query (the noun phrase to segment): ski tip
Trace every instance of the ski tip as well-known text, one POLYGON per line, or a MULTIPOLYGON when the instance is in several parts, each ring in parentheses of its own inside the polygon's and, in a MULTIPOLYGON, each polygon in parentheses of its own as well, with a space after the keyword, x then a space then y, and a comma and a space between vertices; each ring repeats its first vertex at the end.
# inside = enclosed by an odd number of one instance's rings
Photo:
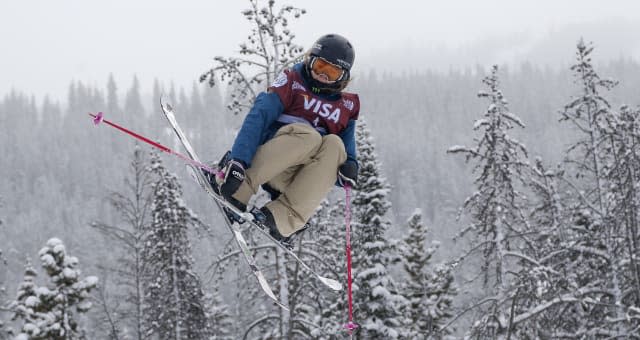
POLYGON ((90 113, 91 116, 94 117, 93 121, 94 125, 99 125, 103 120, 103 112, 98 112, 98 113, 94 115, 95 114, 90 113))
POLYGON ((327 286, 331 289, 335 291, 341 291, 342 289, 342 285, 339 281, 328 278, 323 277, 319 277, 320 282, 321 281, 327 286))
POLYGON ((173 109, 171 105, 165 101, 165 96, 166 95, 162 94, 160 96, 160 104, 162 108, 168 111, 173 111, 173 109))

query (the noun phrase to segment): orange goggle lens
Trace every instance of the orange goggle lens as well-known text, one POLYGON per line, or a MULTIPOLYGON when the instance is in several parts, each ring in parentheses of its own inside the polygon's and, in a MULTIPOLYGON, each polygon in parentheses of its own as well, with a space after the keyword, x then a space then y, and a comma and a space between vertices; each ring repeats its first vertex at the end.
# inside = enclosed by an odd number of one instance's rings
POLYGON ((319 75, 323 74, 327 76, 328 80, 333 82, 338 80, 343 77, 344 71, 342 68, 327 61, 319 57, 315 57, 311 65, 311 68, 313 72, 319 75))

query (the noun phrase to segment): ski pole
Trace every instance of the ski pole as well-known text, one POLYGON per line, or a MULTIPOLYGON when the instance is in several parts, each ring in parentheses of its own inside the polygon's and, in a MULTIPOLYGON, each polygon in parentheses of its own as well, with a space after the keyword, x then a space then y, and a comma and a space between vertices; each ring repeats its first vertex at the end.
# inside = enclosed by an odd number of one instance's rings
POLYGON ((163 145, 125 128, 107 120, 103 118, 103 112, 98 112, 97 114, 89 113, 90 116, 93 117, 93 121, 96 126, 103 122, 123 132, 132 136, 137 139, 142 141, 162 151, 176 156, 185 162, 200 168, 210 173, 215 175, 220 176, 220 172, 204 164, 194 160, 163 145))
POLYGON ((345 210, 346 238, 346 247, 348 286, 347 290, 348 296, 348 322, 343 327, 347 329, 350 336, 352 336, 353 331, 359 326, 353 321, 352 286, 352 279, 351 266, 352 268, 351 255, 350 228, 351 216, 350 200, 351 198, 351 186, 347 183, 344 187, 346 195, 345 210))

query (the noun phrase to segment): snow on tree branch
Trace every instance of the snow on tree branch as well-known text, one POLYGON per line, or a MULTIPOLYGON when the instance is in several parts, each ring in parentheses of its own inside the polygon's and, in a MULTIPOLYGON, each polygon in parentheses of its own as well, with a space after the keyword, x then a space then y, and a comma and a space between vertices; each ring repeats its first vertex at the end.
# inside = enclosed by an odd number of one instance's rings
POLYGON ((247 38, 247 42, 240 43, 239 57, 228 57, 216 56, 214 66, 199 77, 201 82, 207 81, 212 88, 217 82, 217 77, 231 89, 230 93, 231 101, 228 107, 234 114, 238 114, 244 109, 250 107, 258 91, 265 89, 282 70, 301 58, 304 51, 302 47, 294 43, 295 34, 288 28, 291 17, 297 19, 307 11, 288 5, 284 5, 279 8, 275 8, 275 1, 271 0, 265 5, 262 0, 249 0, 250 8, 241 12, 245 19, 252 23, 251 33, 247 38))

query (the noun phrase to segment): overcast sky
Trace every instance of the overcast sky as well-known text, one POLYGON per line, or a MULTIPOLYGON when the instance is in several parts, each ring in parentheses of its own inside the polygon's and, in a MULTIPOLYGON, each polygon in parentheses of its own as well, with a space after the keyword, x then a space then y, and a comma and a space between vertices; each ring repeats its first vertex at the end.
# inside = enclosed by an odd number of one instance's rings
MULTIPOLYGON (((74 79, 103 88, 109 73, 113 72, 121 88, 130 86, 132 75, 137 74, 146 92, 155 77, 164 81, 174 80, 177 86, 189 87, 210 64, 212 56, 232 55, 248 33, 248 23, 239 12, 248 6, 248 0, 192 0, 176 1, 154 0, 110 0, 104 1, 82 0, 1 0, 0 8, 0 96, 13 88, 35 95, 39 98, 47 94, 64 102, 69 83, 74 79)), ((306 9, 308 13, 292 25, 300 45, 308 46, 320 35, 331 32, 339 33, 350 39, 356 48, 356 71, 377 64, 386 69, 394 69, 393 54, 401 57, 420 47, 461 49, 487 39, 508 38, 521 48, 518 42, 550 35, 566 26, 588 22, 611 23, 623 21, 640 23, 640 1, 634 0, 483 0, 437 0, 352 1, 340 0, 308 1, 289 0, 278 4, 289 4, 306 9), (381 53, 392 57, 380 58, 381 53)), ((630 49, 618 51, 624 54, 638 54, 640 32, 622 32, 630 49)), ((430 67, 427 62, 414 68, 430 67)), ((502 54, 510 56, 515 48, 502 54)), ((473 56, 465 56, 469 62, 473 61, 473 56)))

